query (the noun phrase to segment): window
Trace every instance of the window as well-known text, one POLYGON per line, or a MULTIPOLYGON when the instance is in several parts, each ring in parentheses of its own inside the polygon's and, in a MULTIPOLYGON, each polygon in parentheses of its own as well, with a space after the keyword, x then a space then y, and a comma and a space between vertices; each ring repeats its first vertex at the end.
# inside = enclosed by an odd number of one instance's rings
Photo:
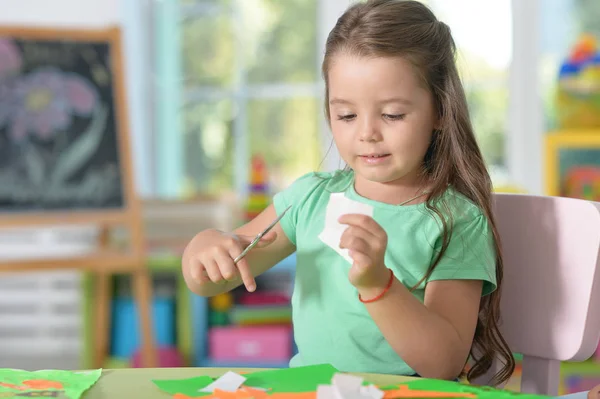
POLYGON ((159 92, 157 107, 160 163, 171 170, 158 170, 160 194, 169 196, 202 193, 244 192, 247 187, 247 170, 251 156, 258 154, 263 156, 267 164, 273 191, 282 188, 303 173, 318 168, 323 156, 320 125, 322 86, 319 71, 317 12, 318 0, 220 0, 204 1, 182 0, 178 2, 157 2, 157 53, 159 92))
POLYGON ((508 82, 510 65, 512 57, 512 21, 510 0, 481 1, 477 0, 428 0, 426 2, 441 20, 450 26, 457 48, 457 60, 460 74, 464 84, 474 130, 484 157, 493 175, 497 171, 505 168, 505 139, 507 130, 509 86, 508 82))
MULTIPOLYGON (((275 192, 308 170, 341 166, 333 148, 333 162, 325 161, 331 139, 323 120, 322 100, 323 90, 320 65, 325 37, 339 16, 353 0, 193 0, 165 1, 153 0, 153 33, 154 153, 151 157, 156 183, 152 194, 169 197, 200 193, 220 193, 228 191, 244 195, 247 189, 247 169, 252 155, 258 153, 265 157, 271 178, 271 189, 275 192)), ((495 183, 513 182, 533 193, 541 193, 541 118, 542 110, 535 109, 541 92, 550 92, 557 66, 557 59, 583 25, 594 26, 598 6, 596 0, 544 0, 543 5, 513 0, 482 2, 478 0, 421 0, 432 7, 437 16, 451 27, 458 49, 458 59, 476 135, 495 183), (538 51, 543 53, 543 81, 539 87, 538 51), (544 35, 543 52, 538 47, 538 36, 531 34, 541 29, 544 35), (572 22, 565 24, 561 18, 570 14, 572 22)), ((551 115, 546 93, 547 115, 551 115)))

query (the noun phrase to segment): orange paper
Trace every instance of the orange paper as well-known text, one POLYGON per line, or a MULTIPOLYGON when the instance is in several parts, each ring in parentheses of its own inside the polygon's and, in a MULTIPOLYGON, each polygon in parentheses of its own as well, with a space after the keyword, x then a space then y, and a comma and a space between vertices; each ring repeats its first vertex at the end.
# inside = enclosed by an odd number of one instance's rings
POLYGON ((433 391, 416 390, 412 390, 404 385, 400 385, 397 389, 384 391, 384 399, 414 398, 477 398, 477 395, 470 393, 457 393, 433 391))
MULTIPOLYGON (((233 392, 228 392, 217 389, 213 390, 213 395, 205 397, 203 399, 316 399, 316 392, 286 393, 275 393, 269 394, 264 391, 247 387, 245 387, 233 392)), ((186 397, 178 397, 177 399, 190 399, 186 397)))
POLYGON ((23 385, 33 389, 38 389, 42 390, 49 389, 64 389, 63 385, 59 382, 46 380, 26 380, 28 381, 23 381, 23 385))

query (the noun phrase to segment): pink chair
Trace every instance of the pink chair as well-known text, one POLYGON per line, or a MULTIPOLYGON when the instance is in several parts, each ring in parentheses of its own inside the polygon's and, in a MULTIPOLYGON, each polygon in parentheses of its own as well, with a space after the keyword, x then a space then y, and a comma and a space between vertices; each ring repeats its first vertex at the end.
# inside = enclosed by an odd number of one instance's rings
MULTIPOLYGON (((600 203, 568 198, 510 194, 495 194, 495 214, 502 243, 504 258, 504 277, 501 306, 502 315, 501 329, 513 352, 523 354, 521 392, 554 396, 558 395, 561 361, 582 361, 591 357, 599 344, 600 331, 600 203)), ((482 378, 477 384, 487 385, 493 373, 489 373, 488 378, 482 378)))

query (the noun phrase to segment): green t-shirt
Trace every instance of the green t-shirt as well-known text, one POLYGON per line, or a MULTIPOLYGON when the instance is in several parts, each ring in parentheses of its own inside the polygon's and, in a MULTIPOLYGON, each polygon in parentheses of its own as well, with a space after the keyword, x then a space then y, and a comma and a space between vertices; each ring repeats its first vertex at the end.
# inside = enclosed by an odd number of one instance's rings
MULTIPOLYGON (((310 173, 301 177, 288 188, 274 196, 274 206, 278 215, 289 205, 293 206, 281 220, 281 225, 289 240, 296 246, 297 266, 292 300, 294 336, 299 352, 290 362, 290 367, 329 363, 341 371, 411 375, 415 373, 394 351, 385 339, 363 304, 358 300, 357 291, 347 279, 351 265, 333 249, 323 243, 318 237, 324 227, 326 207, 332 192, 344 192, 347 198, 373 206, 373 218, 387 232, 388 244, 385 256, 386 266, 393 270, 396 278, 408 287, 414 286, 425 274, 442 242, 441 223, 421 204, 400 206, 378 202, 360 196, 354 189, 353 171, 337 171, 333 173, 310 173)), ((443 259, 439 262, 429 280, 458 279, 476 279, 484 281, 483 296, 496 289, 495 268, 495 252, 492 235, 486 219, 478 207, 465 197, 450 189, 443 195, 454 220, 451 241, 443 259)), ((421 284, 413 294, 423 302, 425 284, 421 284)))

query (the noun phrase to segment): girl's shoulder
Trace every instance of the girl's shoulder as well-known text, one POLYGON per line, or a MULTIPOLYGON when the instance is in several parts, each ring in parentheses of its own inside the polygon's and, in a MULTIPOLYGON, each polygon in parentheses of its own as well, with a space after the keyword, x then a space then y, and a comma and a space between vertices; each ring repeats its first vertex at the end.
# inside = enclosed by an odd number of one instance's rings
POLYGON ((483 210, 473 201, 465 195, 454 188, 450 186, 435 202, 438 206, 443 208, 444 212, 449 212, 454 218, 459 217, 472 218, 480 216, 484 214, 483 210))

